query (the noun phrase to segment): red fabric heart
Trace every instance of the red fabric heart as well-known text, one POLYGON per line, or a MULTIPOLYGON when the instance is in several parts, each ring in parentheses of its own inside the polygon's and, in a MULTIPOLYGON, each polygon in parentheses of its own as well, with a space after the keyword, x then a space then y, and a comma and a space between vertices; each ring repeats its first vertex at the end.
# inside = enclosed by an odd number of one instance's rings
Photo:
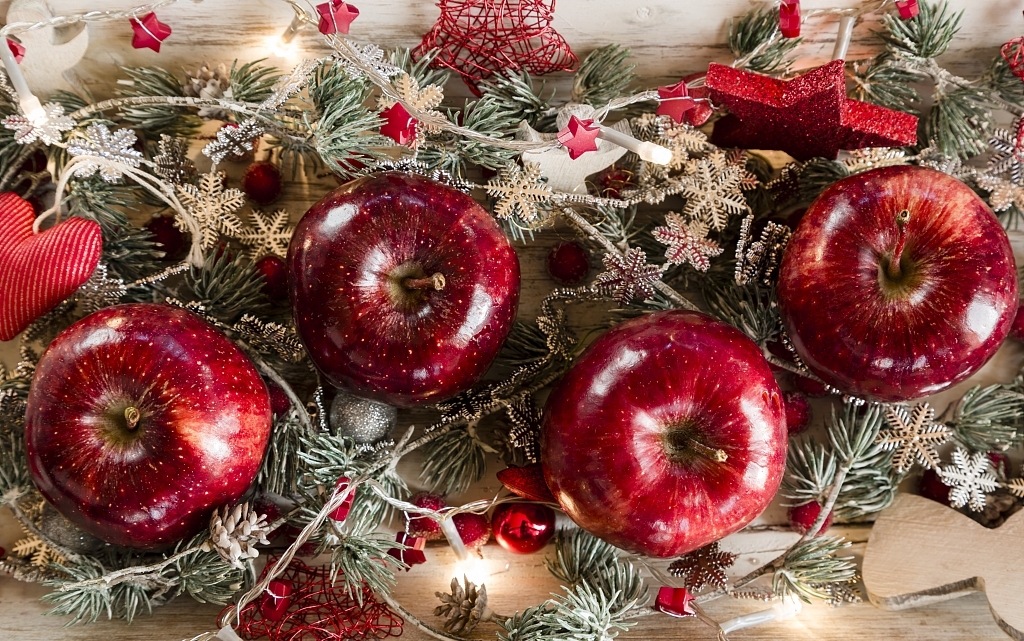
POLYGON ((533 463, 522 467, 512 466, 497 473, 497 478, 508 490, 517 495, 530 500, 555 503, 556 500, 545 482, 541 464, 533 463))
POLYGON ((94 272, 100 259, 102 250, 102 233, 96 222, 80 218, 73 218, 38 234, 33 233, 34 211, 29 203, 15 193, 0 193, 0 341, 11 340, 33 322, 77 290, 94 272))

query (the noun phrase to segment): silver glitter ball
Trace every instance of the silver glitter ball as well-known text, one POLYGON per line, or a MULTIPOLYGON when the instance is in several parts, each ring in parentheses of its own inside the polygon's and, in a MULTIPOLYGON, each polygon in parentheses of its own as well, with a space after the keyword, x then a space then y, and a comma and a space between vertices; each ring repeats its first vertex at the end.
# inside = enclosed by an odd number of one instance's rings
POLYGON ((48 503, 43 508, 38 527, 49 539, 73 552, 84 554, 97 552, 105 545, 103 541, 81 530, 48 503))
POLYGON ((329 424, 335 434, 351 438, 358 444, 371 444, 389 436, 397 424, 397 408, 371 400, 361 398, 339 389, 330 407, 329 424))

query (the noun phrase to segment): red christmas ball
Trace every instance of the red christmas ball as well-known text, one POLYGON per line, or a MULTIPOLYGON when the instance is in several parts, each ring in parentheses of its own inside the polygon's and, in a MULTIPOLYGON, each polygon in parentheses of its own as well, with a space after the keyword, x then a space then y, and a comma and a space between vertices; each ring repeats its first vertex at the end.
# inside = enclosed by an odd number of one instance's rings
POLYGON ((949 496, 951 488, 942 482, 941 478, 935 470, 929 469, 925 469, 919 481, 918 490, 921 496, 943 504, 949 506, 951 505, 949 496))
POLYGON ((266 381, 269 392, 271 403, 271 408, 274 415, 278 418, 282 417, 291 408, 291 401, 280 386, 270 380, 266 381))
MULTIPOLYGON (((791 526, 796 530, 803 534, 810 530, 821 511, 821 505, 813 501, 806 504, 789 508, 787 515, 791 526)), ((816 536, 822 534, 831 526, 833 519, 833 513, 830 512, 824 521, 816 536)))
POLYGON ((256 271, 263 276, 264 283, 262 290, 267 297, 273 301, 285 301, 288 297, 288 272, 286 262, 276 255, 268 255, 258 260, 255 265, 256 271))
POLYGON ((1022 309, 1024 309, 1024 305, 1019 304, 1010 332, 1010 336, 1016 340, 1024 342, 1024 313, 1022 313, 1022 309))
MULTIPOLYGON (((434 540, 442 537, 440 526, 437 522, 427 517, 408 514, 407 532, 410 536, 434 540)), ((422 491, 411 498, 410 502, 418 507, 438 511, 448 506, 442 496, 422 491)))
POLYGON ((784 404, 786 415, 786 419, 789 435, 792 436, 800 433, 806 430, 809 426, 812 414, 811 408, 807 398, 803 393, 790 391, 783 394, 784 404))
POLYGON ((1008 455, 1003 452, 991 451, 987 454, 993 470, 1000 479, 1005 479, 1010 477, 1012 470, 1012 464, 1008 455))
POLYGON ((511 552, 519 554, 529 554, 539 551, 551 540, 555 532, 555 512, 550 508, 540 503, 504 503, 495 508, 491 518, 491 525, 495 538, 500 545, 511 552))
POLYGON ((478 550, 490 539, 490 525, 485 515, 471 513, 460 513, 451 518, 466 548, 472 550, 478 550))
POLYGON ((551 278, 558 283, 564 285, 575 285, 581 283, 586 277, 590 270, 590 264, 589 257, 585 249, 579 244, 575 242, 563 242, 553 247, 550 251, 547 258, 547 269, 551 278))
POLYGON ((271 162, 253 162, 245 172, 242 183, 244 191, 249 198, 261 205, 267 205, 277 200, 281 194, 283 181, 281 173, 278 167, 271 162))
POLYGON ((173 261, 179 258, 185 246, 185 240, 183 232, 176 227, 173 216, 154 216, 146 225, 146 229, 152 234, 158 249, 164 252, 163 261, 173 261))

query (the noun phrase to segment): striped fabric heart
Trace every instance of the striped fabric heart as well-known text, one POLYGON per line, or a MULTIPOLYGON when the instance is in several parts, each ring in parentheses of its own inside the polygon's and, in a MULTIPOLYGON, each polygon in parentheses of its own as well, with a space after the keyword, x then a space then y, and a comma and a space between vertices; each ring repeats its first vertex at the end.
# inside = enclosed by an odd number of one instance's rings
POLYGON ((0 341, 11 340, 33 322, 73 293, 94 273, 101 255, 102 239, 100 227, 96 222, 75 217, 38 234, 33 233, 34 212, 30 204, 15 193, 0 193, 0 341))

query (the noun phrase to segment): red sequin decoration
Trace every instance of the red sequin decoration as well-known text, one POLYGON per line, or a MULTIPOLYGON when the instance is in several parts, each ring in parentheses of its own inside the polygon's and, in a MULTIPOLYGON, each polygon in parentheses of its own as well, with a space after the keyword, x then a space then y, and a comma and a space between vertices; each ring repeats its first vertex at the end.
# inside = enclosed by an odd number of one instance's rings
MULTIPOLYGON (((281 588, 286 585, 291 587, 288 595, 275 593, 276 598, 258 599, 242 608, 235 631, 240 638, 250 641, 266 637, 272 641, 339 641, 351 639, 382 639, 389 636, 396 637, 401 635, 404 621, 385 604, 378 601, 372 591, 364 585, 362 589, 362 604, 348 593, 342 581, 332 581, 329 567, 312 568, 298 560, 293 560, 286 570, 272 583, 279 592, 285 592, 281 588), (288 600, 287 609, 282 613, 276 606, 282 596, 288 600)), ((266 567, 271 568, 277 559, 270 558, 266 567)))
POLYGON ((1010 71, 1016 76, 1024 81, 1024 37, 1018 37, 1004 44, 1001 48, 1001 54, 1008 64, 1010 71))
POLYGON ((435 48, 439 51, 431 66, 449 69, 459 73, 466 84, 478 95, 477 83, 500 71, 525 71, 536 76, 556 71, 573 71, 579 62, 566 42, 550 25, 554 12, 555 0, 441 0, 437 3, 442 15, 412 54, 417 60, 435 48))

